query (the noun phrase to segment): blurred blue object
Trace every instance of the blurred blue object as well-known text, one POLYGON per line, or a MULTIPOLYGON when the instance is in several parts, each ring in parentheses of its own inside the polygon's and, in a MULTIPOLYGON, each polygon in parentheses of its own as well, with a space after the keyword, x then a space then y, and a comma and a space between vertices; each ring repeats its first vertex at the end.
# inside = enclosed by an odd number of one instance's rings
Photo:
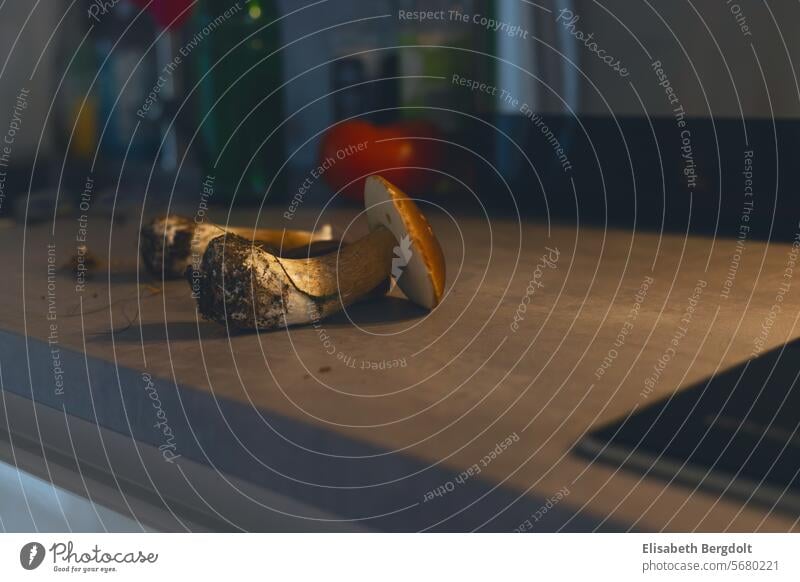
POLYGON ((48 483, 10 465, 0 462, 0 532, 96 532, 100 531, 117 532, 138 532, 149 531, 146 527, 131 519, 82 497, 48 483))

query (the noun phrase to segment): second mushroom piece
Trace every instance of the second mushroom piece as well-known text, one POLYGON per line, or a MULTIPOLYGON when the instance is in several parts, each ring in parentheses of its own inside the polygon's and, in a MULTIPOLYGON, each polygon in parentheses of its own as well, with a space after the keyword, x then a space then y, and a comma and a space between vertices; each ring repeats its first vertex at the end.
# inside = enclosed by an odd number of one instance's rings
POLYGON ((370 232, 363 238, 330 254, 304 259, 287 259, 276 256, 252 241, 230 234, 212 239, 203 257, 200 270, 198 309, 203 316, 238 329, 271 329, 316 322, 375 292, 385 292, 387 279, 393 276, 409 300, 427 309, 434 309, 442 299, 445 283, 445 262, 441 247, 428 222, 415 203, 398 188, 380 176, 370 176, 365 183, 365 203, 370 232))
POLYGON ((144 266, 153 274, 160 277, 163 272, 164 278, 181 278, 194 261, 198 262, 205 252, 210 241, 226 233, 258 241, 276 253, 282 253, 311 246, 315 243, 332 240, 332 230, 329 224, 314 232, 299 230, 256 229, 247 227, 226 227, 177 215, 168 215, 155 218, 141 229, 140 238, 140 251, 144 266))

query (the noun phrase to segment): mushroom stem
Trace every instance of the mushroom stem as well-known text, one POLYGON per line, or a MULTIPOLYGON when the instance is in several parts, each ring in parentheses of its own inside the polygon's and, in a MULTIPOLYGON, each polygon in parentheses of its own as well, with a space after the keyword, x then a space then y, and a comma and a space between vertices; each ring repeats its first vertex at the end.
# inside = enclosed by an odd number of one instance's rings
POLYGON ((308 246, 315 242, 329 240, 333 237, 330 225, 326 225, 316 232, 300 230, 270 229, 256 229, 245 227, 225 227, 208 222, 199 222, 183 216, 170 215, 156 218, 141 229, 140 250, 144 264, 151 273, 160 276, 163 270, 164 276, 173 278, 182 276, 190 265, 199 263, 211 240, 226 233, 232 234, 264 243, 277 254, 308 246))
MULTIPOLYGON (((222 227, 214 225, 218 229, 227 233, 262 242, 272 247, 285 251, 307 246, 314 242, 332 239, 332 230, 329 224, 315 232, 303 230, 273 229, 254 229, 247 227, 222 227)), ((216 232, 211 237, 219 236, 223 232, 216 232)))
POLYGON ((356 242, 335 252, 317 257, 305 259, 277 259, 299 290, 314 296, 321 297, 338 295, 345 305, 375 288, 391 275, 392 259, 397 242, 393 234, 384 227, 378 227, 356 242))
POLYGON ((286 259, 275 256, 252 241, 233 235, 220 236, 211 241, 204 256, 197 285, 198 310, 205 317, 241 329, 271 329, 310 323, 326 318, 360 299, 386 293, 388 289, 386 282, 391 273, 395 238, 387 228, 380 227, 353 244, 322 256, 304 259, 286 259))

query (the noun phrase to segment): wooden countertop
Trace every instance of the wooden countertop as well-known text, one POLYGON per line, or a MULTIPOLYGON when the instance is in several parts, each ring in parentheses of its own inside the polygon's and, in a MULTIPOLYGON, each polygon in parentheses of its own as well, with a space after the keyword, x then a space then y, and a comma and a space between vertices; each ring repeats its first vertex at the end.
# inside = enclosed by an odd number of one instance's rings
MULTIPOLYGON (((739 261, 736 240, 531 224, 475 217, 457 218, 433 211, 430 218, 443 244, 448 266, 447 298, 429 315, 406 303, 401 294, 357 306, 319 325, 268 333, 228 335, 222 326, 199 320, 185 281, 161 283, 137 271, 136 244, 138 220, 112 227, 101 217, 90 217, 87 226, 89 248, 107 263, 78 294, 73 274, 60 268, 48 286, 48 244, 59 267, 75 253, 78 220, 66 217, 54 223, 0 231, 5 283, 0 309, 0 354, 5 388, 157 446, 172 444, 176 453, 371 526, 388 529, 513 529, 560 492, 568 492, 535 528, 578 530, 596 529, 785 531, 798 528, 794 517, 710 493, 594 463, 574 453, 574 446, 588 430, 748 359, 782 282, 791 246, 746 241, 739 261), (643 396, 644 382, 682 324, 687 331, 652 392, 643 396), (603 376, 596 374, 624 326, 629 332, 603 376), (57 349, 66 382, 61 395, 54 384, 53 349, 57 349), (157 414, 170 425, 171 438, 152 428, 157 414), (693 293, 697 301, 687 326, 684 320, 693 293), (155 389, 146 387, 143 371, 152 376, 155 389), (630 316, 639 291, 641 311, 630 316), (151 404, 156 389, 161 413, 151 404), (47 345, 54 324, 57 342, 47 345)), ((765 351, 798 336, 796 325, 800 296, 792 286, 764 343, 765 351)), ((343 232, 356 212, 338 208, 324 216, 343 232)), ((292 226, 310 227, 314 217, 301 211, 292 226)), ((359 219, 347 232, 350 238, 366 231, 359 219)))

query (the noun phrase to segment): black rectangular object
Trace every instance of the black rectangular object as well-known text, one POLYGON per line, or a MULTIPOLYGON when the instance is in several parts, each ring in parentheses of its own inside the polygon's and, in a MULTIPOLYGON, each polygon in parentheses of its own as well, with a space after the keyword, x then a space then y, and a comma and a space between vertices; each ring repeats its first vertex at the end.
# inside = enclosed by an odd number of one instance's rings
POLYGON ((653 404, 623 419, 595 430, 579 443, 578 452, 591 458, 665 479, 763 504, 796 515, 800 515, 800 391, 797 384, 800 373, 800 341, 794 341, 653 404))

